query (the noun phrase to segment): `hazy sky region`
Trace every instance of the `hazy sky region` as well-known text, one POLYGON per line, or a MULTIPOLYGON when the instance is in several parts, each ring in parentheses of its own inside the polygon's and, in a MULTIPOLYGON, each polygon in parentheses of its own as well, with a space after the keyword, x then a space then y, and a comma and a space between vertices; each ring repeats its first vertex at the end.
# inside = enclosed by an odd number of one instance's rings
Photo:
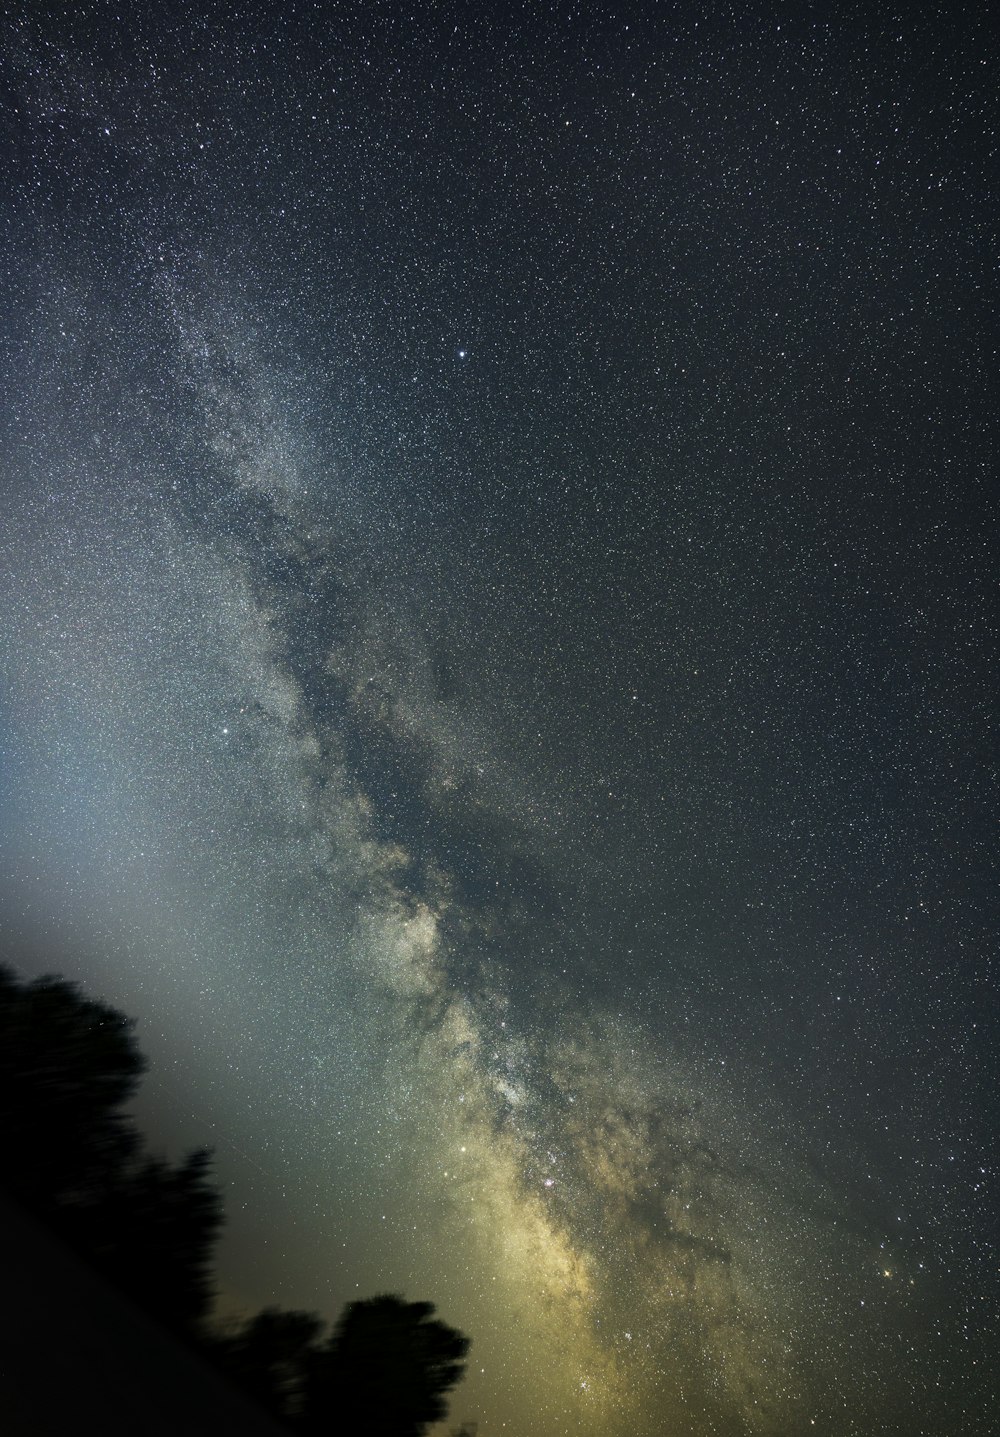
POLYGON ((169 1152, 211 1143, 229 1214, 218 1270, 226 1310, 276 1302, 335 1315, 346 1300, 387 1290, 430 1301, 473 1340, 469 1374, 451 1407, 487 1437, 985 1437, 996 1421, 996 602, 995 485, 996 34, 985 7, 203 3, 11 5, 0 22, 0 921, 7 955, 26 973, 58 970, 135 1016, 150 1069, 141 1122, 169 1152))

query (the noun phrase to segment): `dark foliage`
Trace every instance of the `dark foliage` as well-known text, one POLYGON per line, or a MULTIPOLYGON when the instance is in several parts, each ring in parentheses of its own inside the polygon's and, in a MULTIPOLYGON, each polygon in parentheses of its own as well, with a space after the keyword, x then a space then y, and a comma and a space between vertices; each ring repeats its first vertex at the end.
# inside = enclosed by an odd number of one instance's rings
POLYGON ((219 1199, 208 1180, 209 1154, 197 1151, 175 1168, 144 1153, 140 1138, 123 1109, 146 1066, 134 1042, 131 1021, 110 1007, 84 997, 74 985, 50 976, 25 984, 0 967, 0 1186, 25 1208, 46 1221, 108 1277, 170 1327, 185 1331, 207 1314, 211 1301, 210 1264, 213 1243, 222 1219, 219 1199))
POLYGON ((386 1295, 350 1304, 324 1342, 322 1319, 311 1313, 265 1309, 236 1330, 210 1338, 200 1326, 211 1304, 211 1257, 222 1218, 219 1196, 209 1181, 209 1154, 195 1151, 176 1167, 148 1155, 124 1108, 146 1066, 132 1039, 132 1022, 110 1007, 84 997, 74 985, 50 976, 25 984, 0 966, 0 1189, 54 1228, 108 1278, 168 1327, 194 1338, 215 1364, 265 1410, 307 1437, 357 1431, 372 1437, 418 1437, 447 1414, 446 1396, 463 1375, 469 1339, 434 1317, 433 1305, 386 1295))
POLYGON ((120 1176, 103 1199, 81 1214, 80 1242, 109 1278, 135 1300, 147 1306, 153 1298, 157 1317, 173 1329, 190 1330, 208 1314, 213 1295, 211 1268, 214 1242, 222 1220, 220 1199, 209 1181, 210 1154, 197 1150, 176 1167, 152 1157, 120 1176))
POLYGON ((0 968, 0 1184, 23 1204, 43 1213, 91 1199, 120 1172, 139 1146, 135 1131, 120 1110, 133 1093, 146 1066, 132 1038, 132 1022, 110 1007, 83 997, 73 985, 51 976, 23 985, 8 969, 0 968))
POLYGON ((311 1358, 307 1374, 303 1430, 311 1434, 335 1430, 364 1431, 372 1437, 417 1437, 447 1414, 445 1396, 461 1378, 470 1340, 434 1317, 434 1305, 424 1302, 408 1303, 398 1296, 384 1295, 350 1304, 337 1322, 327 1343, 311 1358))
POLYGON ((301 1414, 304 1401, 305 1373, 323 1324, 316 1314, 267 1308, 258 1313, 236 1332, 217 1339, 214 1348, 217 1363, 230 1378, 272 1415, 280 1419, 297 1417, 301 1414))
POLYGON ((374 1437, 418 1437, 447 1414, 446 1395, 460 1380, 469 1339, 435 1318, 433 1305, 386 1295, 349 1304, 324 1343, 317 1341, 322 1325, 314 1314, 266 1309, 217 1343, 217 1359, 228 1375, 270 1412, 304 1435, 359 1431, 374 1437))

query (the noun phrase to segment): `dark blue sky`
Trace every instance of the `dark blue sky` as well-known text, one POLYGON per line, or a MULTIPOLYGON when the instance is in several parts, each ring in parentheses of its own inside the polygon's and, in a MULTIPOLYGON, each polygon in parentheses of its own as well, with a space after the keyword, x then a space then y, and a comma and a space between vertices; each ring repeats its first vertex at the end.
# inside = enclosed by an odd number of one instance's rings
POLYGON ((991 1430, 996 1056, 993 733, 996 647, 992 275, 996 212, 991 30, 979 9, 556 7, 167 5, 119 15, 101 5, 14 7, 3 24, 2 370, 4 747, 0 900, 12 958, 30 971, 58 968, 136 1015, 153 1067, 142 1111, 163 1143, 214 1142, 230 1216, 219 1268, 225 1304, 320 1307, 381 1289, 432 1300, 474 1339, 470 1374, 452 1409, 487 1432, 945 1434, 991 1430))

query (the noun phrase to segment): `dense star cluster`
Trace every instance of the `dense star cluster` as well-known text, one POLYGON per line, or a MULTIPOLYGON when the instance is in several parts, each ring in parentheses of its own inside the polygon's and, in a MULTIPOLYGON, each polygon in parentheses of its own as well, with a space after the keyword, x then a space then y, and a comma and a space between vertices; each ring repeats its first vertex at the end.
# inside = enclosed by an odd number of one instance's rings
POLYGON ((27 973, 58 970, 136 1016, 153 1067, 143 1119, 163 1145, 214 1142, 229 1215, 221 1260, 224 1307, 338 1308, 381 1290, 429 1300, 474 1342, 454 1410, 487 1434, 969 1436, 996 1430, 994 786, 990 777, 997 625, 988 489, 993 473, 994 35, 979 9, 771 6, 190 3, 125 7, 10 5, 0 25, 4 173, 0 265, 1 650, 0 916, 10 957, 27 973))

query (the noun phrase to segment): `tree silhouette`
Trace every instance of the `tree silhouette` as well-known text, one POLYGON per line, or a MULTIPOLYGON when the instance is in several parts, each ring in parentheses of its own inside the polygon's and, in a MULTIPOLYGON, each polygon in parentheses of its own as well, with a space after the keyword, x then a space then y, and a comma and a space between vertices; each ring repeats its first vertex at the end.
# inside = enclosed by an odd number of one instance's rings
POLYGON ((101 1202, 92 1204, 82 1215, 80 1241, 105 1274, 134 1299, 148 1305, 153 1299, 157 1317, 171 1328, 190 1331, 208 1315, 214 1293, 211 1274, 213 1248, 222 1219, 220 1198, 209 1182, 210 1155, 205 1150, 193 1152, 175 1168, 159 1159, 147 1158, 134 1169, 122 1174, 101 1202))
POLYGON ((351 1303, 338 1320, 326 1344, 311 1358, 307 1371, 302 1429, 310 1434, 363 1430, 370 1437, 417 1437, 447 1414, 445 1395, 457 1384, 464 1372, 464 1360, 470 1344, 465 1336, 433 1317, 434 1305, 424 1302, 409 1303, 392 1294, 351 1303))
POLYGON ((370 1437, 418 1437, 447 1414, 446 1396, 462 1377, 469 1339, 434 1317, 434 1305, 385 1295, 349 1304, 325 1341, 319 1341, 324 1321, 313 1313, 265 1309, 233 1332, 211 1337, 200 1325, 211 1307, 211 1256, 222 1218, 219 1196, 209 1181, 209 1153, 196 1151, 176 1166, 148 1155, 124 1108, 146 1067, 133 1039, 131 1020, 108 1006, 87 998, 72 984, 52 976, 25 983, 0 965, 0 1189, 50 1225, 109 1278, 168 1327, 194 1337, 206 1355, 263 1408, 307 1437, 362 1430, 370 1437))
POLYGON ((217 1338, 214 1349, 218 1364, 230 1378, 272 1415, 280 1419, 301 1417, 305 1398, 304 1391, 307 1367, 316 1352, 315 1341, 325 1324, 313 1313, 265 1308, 236 1331, 217 1338))
POLYGON ((214 1358, 227 1375, 271 1414, 308 1436, 358 1430, 375 1437, 416 1437, 447 1414, 445 1396, 461 1378, 470 1340, 434 1317, 431 1303, 408 1303, 398 1296, 386 1295, 350 1304, 324 1343, 316 1341, 324 1323, 314 1314, 269 1308, 214 1340, 214 1358))
POLYGON ((83 997, 72 984, 48 976, 24 985, 7 969, 0 966, 0 1183, 15 1197, 38 1212, 50 1214, 60 1207, 88 1202, 115 1179, 138 1148, 137 1134, 119 1109, 133 1094, 145 1065, 132 1039, 132 1022, 110 1007, 83 997))
POLYGON ((22 984, 8 969, 0 968, 0 1187, 23 1206, 46 1221, 105 1274, 169 1326, 184 1330, 206 1315, 211 1301, 210 1257, 221 1218, 220 1200, 208 1180, 209 1154, 194 1152, 176 1168, 143 1153, 142 1142, 122 1107, 133 1094, 146 1065, 133 1040, 131 1020, 106 1005, 84 997, 74 985, 52 976, 22 984))

